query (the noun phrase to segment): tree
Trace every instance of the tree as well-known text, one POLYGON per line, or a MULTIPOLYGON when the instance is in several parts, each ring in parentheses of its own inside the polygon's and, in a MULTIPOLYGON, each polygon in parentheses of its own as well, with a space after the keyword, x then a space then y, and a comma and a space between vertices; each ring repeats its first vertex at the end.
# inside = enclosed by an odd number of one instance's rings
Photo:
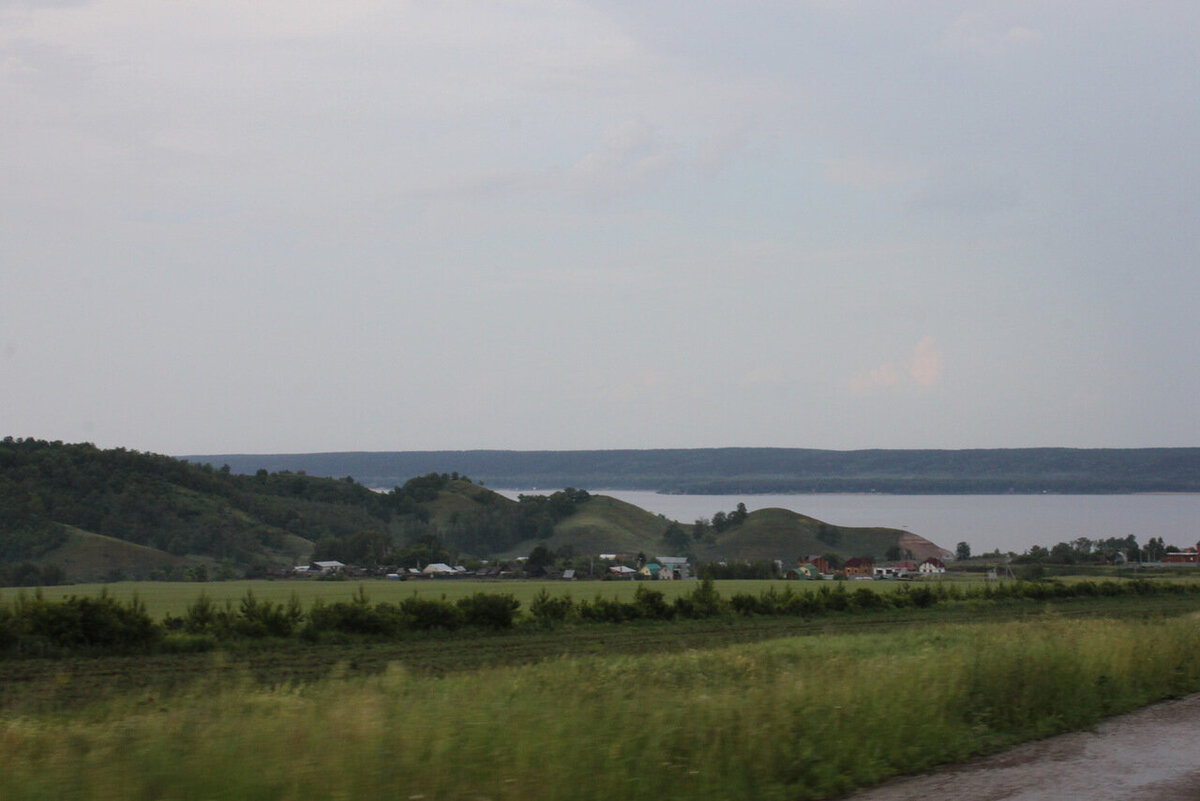
POLYGON ((682 554, 687 551, 691 543, 691 539, 688 535, 681 527, 676 524, 671 524, 662 535, 662 539, 666 547, 674 554, 682 554))
POLYGON ((1076 560, 1075 557, 1075 551, 1068 542, 1059 542, 1050 549, 1050 554, 1049 561, 1059 564, 1074 564, 1076 560))
POLYGON ((1160 560, 1166 551, 1163 539, 1162 537, 1155 538, 1151 537, 1144 548, 1147 561, 1156 561, 1160 560))
POLYGON ((553 564, 553 556, 547 547, 543 544, 539 544, 533 548, 526 561, 526 566, 527 570, 531 571, 545 567, 553 564))
POLYGON ((956 559, 961 560, 971 559, 971 552, 970 545, 964 541, 960 541, 956 547, 956 559))

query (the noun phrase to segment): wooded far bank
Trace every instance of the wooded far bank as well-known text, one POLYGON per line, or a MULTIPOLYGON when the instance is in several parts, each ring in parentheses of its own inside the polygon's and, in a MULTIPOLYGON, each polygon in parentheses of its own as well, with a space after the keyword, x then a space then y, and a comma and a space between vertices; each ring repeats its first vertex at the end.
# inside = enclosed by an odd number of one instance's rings
POLYGON ((187 455, 182 459, 219 466, 228 464, 234 472, 251 474, 258 470, 304 472, 314 476, 351 477, 370 487, 392 488, 419 474, 459 472, 496 488, 561 488, 567 486, 699 494, 868 492, 919 494, 1200 492, 1200 447, 1177 448, 1090 449, 1042 448, 946 450, 871 450, 839 451, 792 448, 735 448, 532 451, 487 450, 187 455))

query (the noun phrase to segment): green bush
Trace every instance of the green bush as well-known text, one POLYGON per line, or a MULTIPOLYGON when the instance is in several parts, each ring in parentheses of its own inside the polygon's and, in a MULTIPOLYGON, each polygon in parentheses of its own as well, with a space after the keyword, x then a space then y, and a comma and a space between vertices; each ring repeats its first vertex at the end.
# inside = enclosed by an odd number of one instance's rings
POLYGON ((649 589, 645 584, 639 584, 636 589, 633 604, 638 618, 652 620, 670 620, 674 615, 674 610, 671 605, 666 602, 662 591, 649 589))
POLYGON ((889 605, 888 600, 880 593, 866 587, 857 587, 851 595, 851 604, 853 608, 864 610, 876 610, 884 608, 889 605))
POLYGON ((288 637, 294 632, 304 616, 298 597, 294 593, 286 605, 269 601, 260 601, 248 590, 241 601, 239 618, 234 623, 235 632, 243 636, 262 637, 288 637))
POLYGON ((467 625, 493 629, 506 629, 512 627, 515 615, 521 603, 510 594, 489 594, 478 592, 473 595, 461 598, 455 604, 461 612, 463 622, 467 625))
POLYGON ((108 651, 129 652, 143 650, 155 643, 161 637, 161 629, 146 613, 144 605, 136 598, 124 604, 103 593, 98 597, 70 597, 60 602, 48 602, 39 597, 32 600, 19 598, 15 606, 8 610, 8 618, 2 627, 7 633, 0 638, 7 643, 8 650, 20 653, 39 653, 69 651, 108 651))
POLYGON ((169 628, 179 627, 189 634, 204 634, 227 635, 233 616, 231 607, 220 607, 202 592, 195 602, 189 605, 184 615, 177 625, 174 619, 166 621, 169 628))
POLYGON ((690 594, 676 597, 674 606, 676 616, 695 619, 709 618, 719 616, 725 611, 727 604, 716 589, 713 580, 705 577, 700 583, 690 594))
POLYGON ((530 613, 538 622, 549 623, 562 622, 570 618, 575 609, 573 600, 570 595, 553 596, 543 587, 539 591, 530 604, 530 613))
POLYGON ((441 630, 452 631, 462 627, 464 620, 464 613, 461 608, 444 599, 425 599, 415 595, 404 600, 398 605, 411 629, 422 631, 441 630))
POLYGON ((636 619, 636 610, 632 604, 627 604, 615 599, 607 599, 597 595, 590 603, 586 600, 580 602, 578 609, 580 619, 586 622, 622 623, 636 619))
POLYGON ((327 633, 335 633, 385 637, 394 636, 408 628, 412 628, 413 619, 409 612, 400 605, 384 603, 370 605, 361 586, 358 594, 351 602, 337 602, 328 604, 318 601, 309 610, 306 624, 300 633, 307 639, 316 639, 327 633))

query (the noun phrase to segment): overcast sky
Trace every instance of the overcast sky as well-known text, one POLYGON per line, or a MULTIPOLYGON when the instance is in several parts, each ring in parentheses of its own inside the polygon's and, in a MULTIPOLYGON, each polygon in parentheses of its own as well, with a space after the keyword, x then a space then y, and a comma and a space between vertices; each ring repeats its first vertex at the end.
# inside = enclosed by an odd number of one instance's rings
POLYGON ((306 0, 0 2, 0 433, 171 453, 432 449, 768 446, 831 447, 1200 446, 1200 2, 641 2, 310 2, 306 0))

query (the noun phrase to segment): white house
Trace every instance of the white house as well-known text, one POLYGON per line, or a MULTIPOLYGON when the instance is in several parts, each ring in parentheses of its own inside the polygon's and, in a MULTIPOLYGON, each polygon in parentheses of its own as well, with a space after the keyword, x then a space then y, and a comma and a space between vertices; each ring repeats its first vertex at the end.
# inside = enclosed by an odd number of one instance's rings
POLYGON ((945 565, 939 560, 931 556, 919 565, 918 572, 923 575, 934 574, 941 574, 945 573, 945 565))

